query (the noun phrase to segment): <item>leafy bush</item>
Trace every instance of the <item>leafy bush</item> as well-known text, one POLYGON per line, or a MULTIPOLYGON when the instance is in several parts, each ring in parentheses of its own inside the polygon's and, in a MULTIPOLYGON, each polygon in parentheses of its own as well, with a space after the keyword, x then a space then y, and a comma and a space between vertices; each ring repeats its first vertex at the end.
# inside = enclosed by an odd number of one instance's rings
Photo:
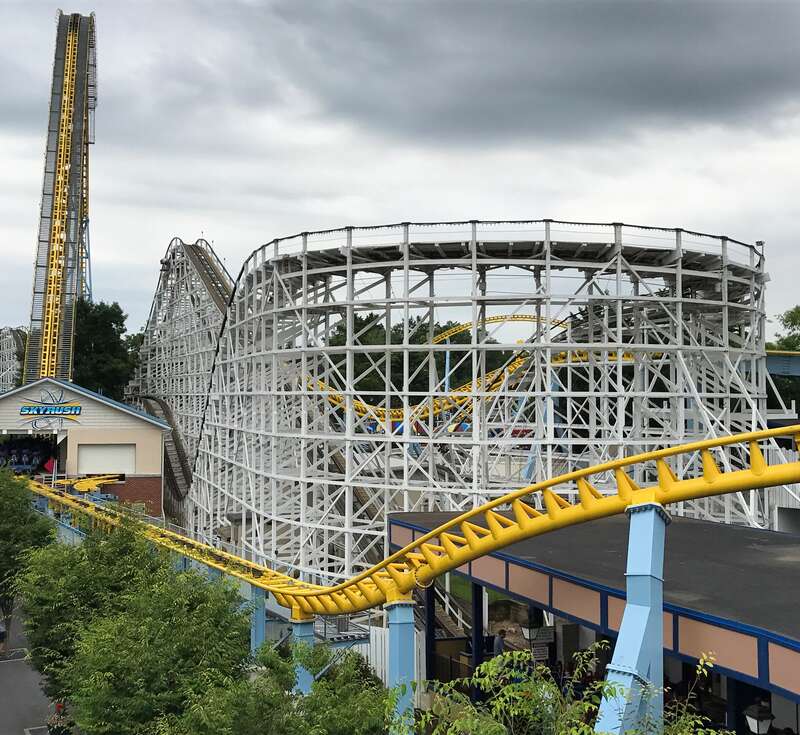
POLYGON ((360 655, 349 651, 338 657, 324 646, 296 646, 284 657, 266 645, 255 657, 260 670, 249 679, 226 678, 190 695, 190 702, 181 716, 165 716, 158 724, 155 735, 382 735, 387 732, 387 713, 390 694, 375 677, 360 655), (307 697, 294 693, 296 663, 319 675, 307 697))
POLYGON ((22 603, 24 621, 33 664, 43 674, 45 691, 50 697, 62 699, 70 694, 63 678, 64 668, 74 655, 78 637, 90 622, 122 610, 129 595, 141 590, 166 562, 155 550, 152 545, 137 537, 133 526, 119 529, 112 533, 90 533, 82 544, 75 546, 56 544, 30 551, 24 558, 25 565, 15 584, 15 590, 22 603))
MULTIPOLYGON (((300 710, 306 723, 306 731, 323 733, 327 735, 381 735, 386 732, 386 716, 389 693, 371 671, 361 656, 353 652, 346 652, 312 686, 311 693, 300 701, 300 710)), ((322 646, 316 646, 320 650, 330 651, 322 646)))
MULTIPOLYGON (((562 681, 557 681, 549 667, 534 663, 528 651, 507 652, 491 659, 477 668, 472 676, 443 684, 436 682, 429 683, 433 696, 433 704, 430 710, 421 714, 416 721, 417 732, 429 735, 561 735, 590 735, 594 733, 594 724, 602 698, 627 695, 618 686, 594 677, 599 651, 608 647, 608 642, 598 642, 587 650, 576 653, 573 659, 573 672, 562 681), (477 697, 470 698, 469 692, 478 693, 477 697)), ((663 724, 645 720, 635 732, 671 735, 721 735, 726 732, 711 729, 707 718, 698 713, 694 705, 695 696, 693 686, 686 699, 670 701, 665 708, 663 724)), ((703 656, 696 670, 698 681, 707 676, 713 664, 713 656, 703 656)))
POLYGON ((15 477, 8 469, 1 469, 0 474, 0 616, 6 620, 6 629, 10 626, 15 597, 14 584, 24 565, 24 554, 27 550, 45 545, 53 538, 51 522, 33 509, 31 492, 27 488, 25 480, 15 477))
POLYGON ((187 705, 213 686, 242 676, 249 657, 249 616, 240 610, 241 602, 234 588, 219 581, 207 584, 194 572, 176 573, 168 567, 161 567, 147 585, 126 596, 123 607, 118 613, 92 621, 81 633, 74 655, 66 667, 65 676, 76 722, 81 729, 93 735, 131 735, 149 732, 154 721, 165 715, 181 713, 187 705))

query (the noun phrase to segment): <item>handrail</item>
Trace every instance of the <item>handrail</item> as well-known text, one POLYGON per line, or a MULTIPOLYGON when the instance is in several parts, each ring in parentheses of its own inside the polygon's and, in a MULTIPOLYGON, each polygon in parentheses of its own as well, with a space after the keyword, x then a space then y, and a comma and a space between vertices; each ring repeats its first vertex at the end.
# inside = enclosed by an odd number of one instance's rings
MULTIPOLYGON (((426 586, 436 577, 473 560, 523 540, 578 524, 623 513, 631 506, 653 502, 667 504, 747 490, 800 482, 800 461, 768 465, 758 443, 783 436, 800 440, 800 424, 694 442, 635 455, 567 473, 514 491, 455 517, 367 570, 342 583, 328 587, 299 580, 157 526, 143 524, 143 535, 163 548, 180 553, 272 593, 279 604, 290 609, 294 620, 307 619, 315 615, 332 615, 358 612, 390 602, 407 598, 416 586, 426 586), (747 444, 748 467, 722 471, 710 451, 737 444, 747 444), (702 470, 701 475, 680 480, 665 460, 674 456, 699 454, 702 470), (654 462, 658 483, 649 487, 639 488, 625 468, 654 462), (617 493, 603 496, 588 480, 594 475, 613 471, 617 493), (580 500, 572 504, 552 490, 556 486, 575 482, 580 500), (539 511, 522 499, 539 492, 545 509, 539 511), (502 506, 510 506, 509 513, 498 513, 502 506)), ((116 526, 122 522, 122 515, 109 509, 30 480, 31 490, 49 499, 55 505, 80 512, 105 525, 116 526)))

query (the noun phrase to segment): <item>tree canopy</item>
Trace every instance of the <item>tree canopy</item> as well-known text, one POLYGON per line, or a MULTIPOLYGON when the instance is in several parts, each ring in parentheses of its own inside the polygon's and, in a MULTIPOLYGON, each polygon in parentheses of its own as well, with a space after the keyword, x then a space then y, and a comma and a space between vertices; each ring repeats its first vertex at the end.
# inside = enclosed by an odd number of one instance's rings
POLYGON ((84 731, 93 735, 136 735, 150 732, 154 722, 165 715, 183 712, 191 697, 228 678, 240 679, 249 656, 249 619, 234 588, 221 582, 203 583, 196 572, 176 573, 166 565, 158 570, 145 587, 125 594, 123 607, 118 613, 93 620, 83 630, 65 674, 76 723, 84 731))
MULTIPOLYGON (((353 328, 357 336, 356 343, 361 346, 377 346, 375 351, 354 354, 354 367, 355 389, 362 392, 385 393, 384 374, 387 370, 384 359, 386 341, 386 330, 381 315, 371 312, 363 315, 354 313, 353 328)), ((470 351, 458 345, 470 345, 472 335, 467 331, 455 334, 448 340, 454 347, 450 351, 450 370, 449 388, 454 389, 469 382, 473 379, 470 351)), ((430 367, 429 350, 423 349, 409 351, 410 392, 429 393, 430 367)), ((420 317, 411 317, 408 324, 409 344, 427 346, 430 341, 431 332, 427 320, 420 317)), ((434 385, 440 385, 439 390, 443 391, 446 362, 445 350, 434 353, 434 385)), ((401 387, 398 383, 403 374, 403 354, 399 351, 393 351, 389 367, 395 389, 401 387)), ((342 320, 333 328, 328 344, 333 347, 345 346, 347 339, 346 321, 342 320)), ((509 359, 510 353, 506 351, 493 351, 486 354, 486 372, 500 367, 509 359)), ((401 322, 393 325, 390 331, 390 344, 403 344, 405 325, 401 322)), ((432 331, 434 336, 459 324, 448 320, 444 323, 435 322, 432 331)), ((343 355, 334 355, 332 359, 338 370, 345 376, 345 361, 343 355)), ((392 406, 400 405, 400 397, 390 388, 392 406)), ((494 339, 486 339, 487 344, 496 343, 494 339)))
POLYGON ((73 381, 79 385, 117 400, 123 400, 125 387, 133 375, 138 359, 138 350, 141 343, 141 334, 127 335, 126 322, 127 316, 118 303, 92 302, 80 299, 76 306, 73 369, 73 381))
POLYGON ((392 696, 369 669, 361 656, 353 652, 347 652, 333 662, 330 649, 322 645, 301 652, 296 649, 280 653, 271 649, 268 643, 257 655, 258 672, 246 679, 228 678, 192 696, 182 715, 163 718, 156 729, 157 735, 310 735, 385 735, 390 729, 392 696), (307 696, 292 692, 296 681, 293 660, 302 659, 304 667, 319 675, 307 696))
POLYGON ((778 320, 785 333, 777 334, 777 340, 773 343, 769 343, 768 347, 773 349, 791 351, 800 351, 800 304, 790 309, 778 316, 778 320))
POLYGON ((15 477, 9 470, 3 468, 0 472, 0 614, 6 621, 6 628, 10 623, 15 598, 14 585, 24 566, 24 553, 29 549, 44 546, 51 539, 52 523, 32 508, 32 497, 23 480, 15 477))
POLYGON ((72 718, 85 735, 263 735, 384 735, 389 694, 355 653, 334 661, 325 646, 279 653, 268 642, 256 656, 257 675, 247 669, 253 662, 249 649, 250 613, 234 585, 220 579, 211 581, 194 571, 176 571, 170 559, 138 535, 135 521, 110 533, 90 532, 82 544, 75 546, 56 544, 28 552, 16 588, 21 598, 33 664, 44 674, 47 694, 68 701, 72 718), (321 674, 308 698, 294 693, 296 655, 308 669, 321 674))
POLYGON ((25 556, 25 568, 17 579, 16 591, 21 599, 32 663, 43 676, 45 692, 53 698, 63 698, 69 695, 69 684, 64 671, 75 654, 78 639, 89 622, 120 612, 126 603, 126 596, 147 589, 150 579, 165 563, 152 546, 137 537, 132 528, 125 527, 110 534, 90 533, 82 544, 77 546, 57 544, 31 551, 25 556))
MULTIPOLYGON (((776 341, 767 343, 767 349, 791 351, 800 351, 800 306, 795 306, 777 317, 784 332, 778 334, 776 341)), ((793 400, 800 411, 800 378, 791 376, 784 376, 774 375, 772 379, 776 390, 787 405, 793 400)), ((778 406, 777 398, 770 392, 769 401, 769 406, 774 408, 778 406)))

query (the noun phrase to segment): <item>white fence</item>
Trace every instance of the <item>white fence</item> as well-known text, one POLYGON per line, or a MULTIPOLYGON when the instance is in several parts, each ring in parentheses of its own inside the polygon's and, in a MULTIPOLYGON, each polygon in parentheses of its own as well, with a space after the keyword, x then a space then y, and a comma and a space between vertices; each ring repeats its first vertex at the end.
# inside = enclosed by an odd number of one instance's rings
MULTIPOLYGON (((388 687, 388 654, 389 632, 387 628, 371 626, 369 642, 353 646, 353 650, 361 654, 367 661, 380 680, 388 687)), ((421 684, 426 678, 425 663, 425 635, 423 631, 415 630, 415 667, 414 678, 418 685, 415 694, 415 706, 421 706, 422 689, 421 684)))

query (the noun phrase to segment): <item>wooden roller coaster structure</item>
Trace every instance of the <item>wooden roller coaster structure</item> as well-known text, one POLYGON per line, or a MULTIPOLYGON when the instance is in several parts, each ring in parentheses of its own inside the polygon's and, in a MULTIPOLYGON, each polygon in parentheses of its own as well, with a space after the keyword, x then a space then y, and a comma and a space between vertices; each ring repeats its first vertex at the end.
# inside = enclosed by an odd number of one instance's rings
MULTIPOLYGON (((471 407, 473 392, 496 393, 526 362, 530 356, 529 351, 523 349, 514 353, 513 358, 506 365, 486 373, 484 378, 477 378, 453 389, 448 395, 410 406, 408 410, 411 420, 423 421, 431 415, 435 416, 445 411, 453 411, 466 406, 468 413, 471 407)), ((435 336, 430 344, 440 344, 458 334, 472 330, 475 324, 481 325, 517 322, 547 323, 545 319, 532 314, 507 314, 491 316, 477 322, 465 322, 451 327, 435 336)), ((356 399, 352 403, 353 411, 360 416, 369 415, 382 422, 388 417, 392 421, 404 421, 407 412, 402 408, 387 408, 356 399)), ((325 381, 311 378, 308 383, 311 389, 324 393, 331 404, 344 409, 346 402, 345 395, 325 381)), ((560 365, 567 362, 580 363, 589 361, 590 352, 586 350, 573 350, 555 353, 552 358, 553 365, 560 365)), ((632 362, 634 356, 630 353, 622 353, 622 362, 632 362)), ((567 321, 556 321, 551 324, 556 327, 567 325, 567 321)), ((598 352, 590 353, 596 357, 607 353, 598 352)), ((661 353, 654 353, 654 357, 660 357, 661 353)))

